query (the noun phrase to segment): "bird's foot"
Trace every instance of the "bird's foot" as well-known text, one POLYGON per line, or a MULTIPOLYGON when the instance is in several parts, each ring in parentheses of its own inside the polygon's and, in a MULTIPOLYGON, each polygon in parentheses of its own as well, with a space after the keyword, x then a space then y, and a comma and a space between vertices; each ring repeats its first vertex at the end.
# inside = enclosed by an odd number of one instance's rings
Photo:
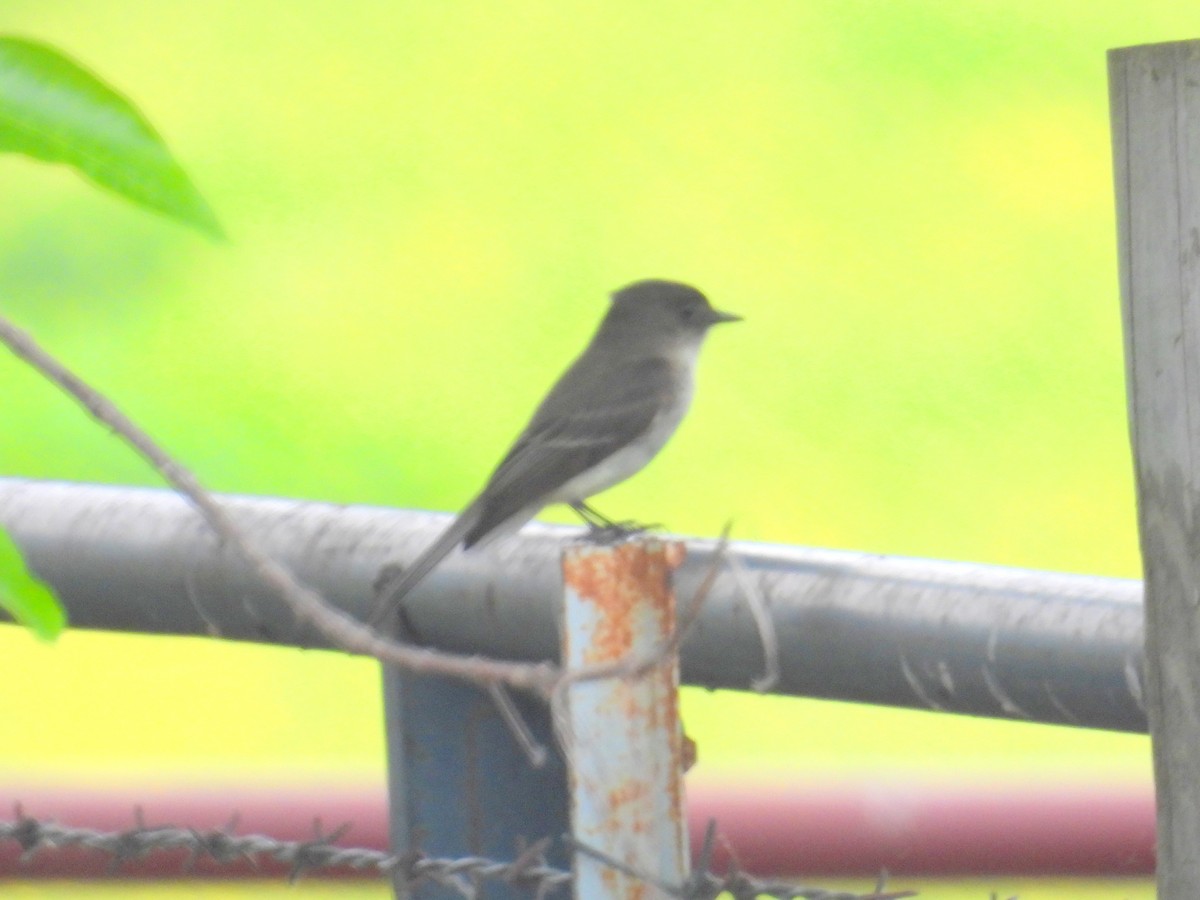
POLYGON ((612 545, 662 527, 659 523, 643 524, 631 520, 615 521, 604 516, 583 501, 570 504, 584 521, 588 530, 584 539, 602 545, 612 545))
POLYGON ((607 522, 603 524, 587 522, 587 532, 584 537, 587 541, 604 546, 613 545, 647 533, 662 526, 658 524, 644 524, 629 520, 617 522, 607 522))

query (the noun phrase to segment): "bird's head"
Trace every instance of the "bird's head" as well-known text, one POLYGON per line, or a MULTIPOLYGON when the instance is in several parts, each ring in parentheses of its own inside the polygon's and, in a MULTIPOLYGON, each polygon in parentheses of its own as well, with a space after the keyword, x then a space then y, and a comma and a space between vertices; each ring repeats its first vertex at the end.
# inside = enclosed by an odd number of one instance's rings
POLYGON ((703 293, 689 285, 667 280, 650 279, 635 282, 612 293, 612 304, 606 321, 664 340, 677 341, 699 340, 713 325, 741 320, 740 316, 714 309, 703 293))

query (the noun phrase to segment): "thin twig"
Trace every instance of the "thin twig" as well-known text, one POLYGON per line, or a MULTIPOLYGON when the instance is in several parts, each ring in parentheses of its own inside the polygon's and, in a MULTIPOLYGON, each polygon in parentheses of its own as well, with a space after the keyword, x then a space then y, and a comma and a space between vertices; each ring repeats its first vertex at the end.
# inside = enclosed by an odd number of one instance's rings
POLYGON ((200 601, 200 596, 194 582, 194 570, 189 567, 183 571, 184 590, 193 607, 207 627, 207 633, 209 637, 220 638, 224 636, 218 623, 212 619, 200 601))
POLYGON ((190 471, 170 457, 152 438, 108 400, 39 346, 29 334, 0 316, 0 339, 16 354, 79 402, 91 416, 110 427, 142 456, 177 490, 189 499, 222 542, 236 550, 258 577, 286 602, 298 619, 318 629, 334 646, 351 653, 364 654, 412 672, 458 678, 481 684, 500 683, 546 695, 553 689, 559 675, 557 668, 548 664, 523 664, 440 652, 398 643, 386 638, 330 604, 310 588, 296 580, 286 568, 260 551, 190 471))
POLYGON ((610 855, 579 840, 571 835, 563 835, 562 841, 571 849, 631 878, 650 884, 673 896, 682 898, 685 894, 684 887, 680 885, 674 885, 644 871, 640 871, 632 866, 610 855))
POLYGON ((751 682, 751 687, 757 692, 762 693, 769 692, 778 682, 780 676, 779 653, 779 643, 773 620, 762 592, 751 578, 736 552, 729 552, 728 557, 729 567, 740 590, 740 596, 745 600, 756 626, 762 647, 764 660, 764 671, 762 675, 751 682))
POLYGON ((536 738, 509 693, 499 684, 494 682, 485 686, 503 720, 527 758, 531 766, 536 769, 544 767, 548 759, 548 750, 536 738))

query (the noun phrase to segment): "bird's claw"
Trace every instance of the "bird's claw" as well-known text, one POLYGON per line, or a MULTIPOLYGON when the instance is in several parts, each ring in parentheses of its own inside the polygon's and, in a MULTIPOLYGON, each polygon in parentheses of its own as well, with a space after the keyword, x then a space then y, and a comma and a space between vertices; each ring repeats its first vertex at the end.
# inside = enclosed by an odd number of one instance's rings
POLYGON ((608 522, 604 524, 588 523, 585 540, 603 546, 611 546, 644 534, 661 527, 659 524, 643 524, 630 520, 616 522, 608 522))

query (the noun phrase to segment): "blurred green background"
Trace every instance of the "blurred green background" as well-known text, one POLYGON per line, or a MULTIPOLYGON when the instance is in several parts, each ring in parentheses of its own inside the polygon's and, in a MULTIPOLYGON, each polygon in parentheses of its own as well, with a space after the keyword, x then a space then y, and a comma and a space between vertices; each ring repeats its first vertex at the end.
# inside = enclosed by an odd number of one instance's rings
MULTIPOLYGON (((1109 47, 1200 36, 1200 10, 1172 2, 761 0, 755 3, 367 2, 159 3, 7 0, 0 30, 57 45, 129 96, 161 131, 219 215, 232 241, 218 246, 97 191, 67 170, 7 157, 0 162, 0 307, 121 405, 218 490, 450 510, 468 500, 551 381, 588 337, 612 288, 644 275, 685 279, 748 320, 708 342, 692 415, 657 463, 601 500, 609 515, 664 522, 677 532, 710 535, 731 517, 740 538, 1136 577, 1139 569, 1122 378, 1104 51, 1109 47)), ((0 692, 2 780, 380 780, 383 764, 376 668, 336 655, 182 640, 71 634, 49 647, 5 626, 0 653, 34 688, 0 692)), ((856 774, 1150 783, 1145 738, 806 701, 690 691, 683 707, 705 773, 774 772, 794 781, 856 774)), ((123 447, 12 358, 0 358, 4 474, 156 485, 157 479, 123 447)), ((1025 886, 1022 898, 1099 896, 1096 886, 1025 886)), ((1152 896, 1137 883, 1112 896, 1152 896)))

